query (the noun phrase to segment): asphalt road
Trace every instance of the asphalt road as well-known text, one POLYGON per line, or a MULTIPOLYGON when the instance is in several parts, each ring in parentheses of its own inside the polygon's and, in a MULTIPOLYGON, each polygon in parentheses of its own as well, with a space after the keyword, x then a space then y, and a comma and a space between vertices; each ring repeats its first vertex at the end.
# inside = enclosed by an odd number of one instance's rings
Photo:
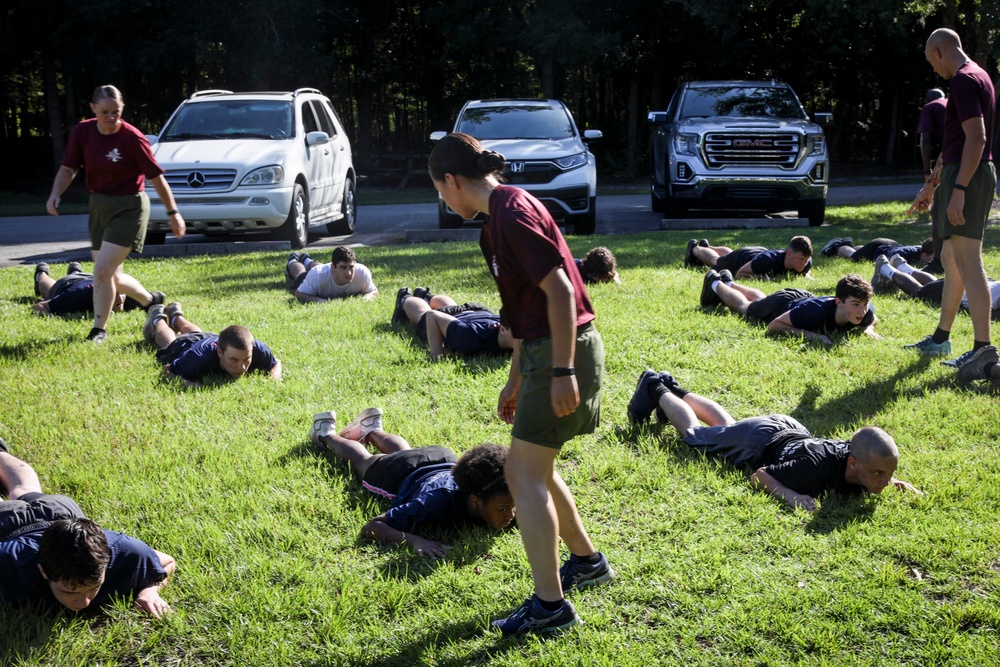
MULTIPOLYGON (((43 216, 0 218, 0 267, 34 264, 41 261, 63 262, 90 259, 85 215, 66 215, 57 217, 43 216)), ((369 245, 379 245, 403 242, 407 230, 437 230, 437 204, 360 206, 355 235, 323 238, 310 243, 310 247, 327 247, 343 243, 369 245)), ((612 234, 654 231, 660 228, 661 215, 651 211, 648 194, 636 195, 609 195, 598 198, 597 234, 612 234)), ((851 205, 888 201, 909 201, 919 188, 919 184, 893 184, 839 187, 831 187, 828 196, 828 206, 851 205)), ((182 240, 168 238, 168 245, 218 243, 218 239, 193 234, 182 240)), ((264 235, 247 235, 246 240, 268 240, 264 235)))

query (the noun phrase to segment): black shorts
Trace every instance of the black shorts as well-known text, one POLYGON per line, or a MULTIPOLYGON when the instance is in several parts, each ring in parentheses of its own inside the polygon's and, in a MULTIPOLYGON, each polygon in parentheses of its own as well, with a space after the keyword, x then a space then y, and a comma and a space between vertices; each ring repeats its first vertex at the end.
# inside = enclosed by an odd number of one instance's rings
POLYGON ((851 259, 856 262, 874 262, 882 252, 881 251, 887 246, 895 245, 891 239, 883 238, 877 238, 868 242, 855 252, 851 259))
POLYGON ((769 445, 781 436, 796 435, 803 438, 811 437, 808 429, 792 417, 785 415, 776 414, 765 416, 748 418, 729 424, 718 426, 699 426, 687 430, 682 439, 690 446, 708 455, 720 456, 735 466, 751 470, 755 470, 765 464, 769 445))
POLYGON ((934 306, 940 306, 942 300, 944 280, 940 279, 931 282, 921 287, 917 293, 916 297, 934 306))
POLYGON ((17 499, 0 502, 0 541, 13 538, 12 533, 36 525, 40 528, 54 521, 61 519, 84 518, 84 513, 77 503, 67 496, 34 492, 26 494, 17 499))
POLYGON ((204 339, 217 335, 213 333, 200 331, 181 334, 165 348, 156 352, 156 358, 163 364, 171 363, 179 357, 196 343, 204 339))
POLYGON ((794 301, 805 298, 810 298, 815 296, 808 291, 796 288, 789 288, 780 290, 761 299, 756 300, 749 305, 745 315, 747 319, 767 325, 776 318, 789 310, 789 305, 794 301))
MULTIPOLYGON (((436 312, 441 312, 456 317, 461 313, 472 311, 487 311, 492 313, 493 311, 487 307, 476 302, 465 302, 467 303, 446 306, 436 310, 436 312)), ((416 335, 422 342, 427 343, 426 324, 426 312, 421 317, 416 326, 416 335)))
POLYGON ((362 485, 371 492, 386 498, 393 498, 406 478, 417 469, 432 465, 457 461, 456 455, 450 450, 444 447, 432 445, 423 447, 408 449, 376 457, 372 460, 364 474, 362 485))

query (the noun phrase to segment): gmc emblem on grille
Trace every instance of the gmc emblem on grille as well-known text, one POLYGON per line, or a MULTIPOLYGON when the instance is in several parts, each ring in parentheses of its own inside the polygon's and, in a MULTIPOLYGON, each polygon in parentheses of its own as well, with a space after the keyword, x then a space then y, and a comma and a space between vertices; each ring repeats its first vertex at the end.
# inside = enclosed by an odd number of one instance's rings
POLYGON ((765 148, 773 146, 773 140, 767 139, 734 139, 732 145, 737 148, 765 148))
POLYGON ((510 162, 510 169, 512 173, 523 173, 525 166, 524 162, 510 162))
POLYGON ((199 188, 205 185, 206 179, 203 173, 196 171, 189 174, 187 181, 188 186, 192 188, 199 188))

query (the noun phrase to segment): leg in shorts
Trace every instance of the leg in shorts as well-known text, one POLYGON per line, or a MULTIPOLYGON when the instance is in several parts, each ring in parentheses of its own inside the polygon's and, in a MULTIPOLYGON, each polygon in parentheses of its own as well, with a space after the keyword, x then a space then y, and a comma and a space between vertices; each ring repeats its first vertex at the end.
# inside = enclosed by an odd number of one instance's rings
POLYGON ((808 435, 806 427, 791 417, 784 415, 770 415, 744 419, 731 424, 691 428, 682 438, 690 446, 708 455, 720 456, 735 466, 751 469, 756 469, 764 464, 767 446, 781 433, 790 430, 799 430, 808 435))
POLYGON ((749 305, 745 314, 746 319, 766 325, 789 309, 790 304, 795 300, 813 297, 811 293, 805 290, 794 288, 780 290, 761 299, 756 300, 749 305))
POLYGON ((964 211, 965 225, 954 226, 948 221, 947 211, 959 167, 958 163, 950 163, 943 166, 938 192, 942 193, 937 222, 942 239, 946 239, 953 235, 982 240, 996 189, 997 180, 994 165, 988 161, 984 161, 979 164, 966 189, 964 211))
POLYGON ((60 519, 83 518, 84 513, 77 503, 67 496, 55 494, 37 493, 27 493, 17 499, 0 502, 0 540, 6 539, 7 535, 19 529, 41 522, 52 522, 60 519))
POLYGON ((131 248, 136 252, 142 253, 150 212, 149 198, 144 191, 133 195, 113 195, 91 194, 89 205, 89 234, 93 250, 98 251, 104 241, 119 246, 131 248))
POLYGON ((440 446, 434 445, 403 450, 373 457, 364 474, 361 485, 369 491, 377 495, 392 500, 398 492, 404 480, 417 469, 432 465, 458 461, 453 451, 440 446))
POLYGON ((944 284, 944 279, 939 279, 922 286, 915 297, 937 307, 941 306, 944 284))

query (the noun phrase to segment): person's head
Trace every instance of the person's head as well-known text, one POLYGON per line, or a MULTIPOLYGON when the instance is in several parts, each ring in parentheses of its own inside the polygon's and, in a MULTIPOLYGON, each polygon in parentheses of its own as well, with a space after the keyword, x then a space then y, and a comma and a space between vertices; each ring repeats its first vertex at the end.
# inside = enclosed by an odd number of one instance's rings
POLYGON ((927 263, 932 262, 935 258, 934 244, 932 238, 927 238, 921 245, 920 258, 922 263, 927 263))
POLYGON ((869 282, 857 274, 849 274, 842 277, 838 282, 835 289, 835 300, 837 308, 838 322, 849 322, 855 325, 859 325, 868 311, 871 298, 873 294, 873 289, 869 282))
POLYGON ((337 246, 333 251, 331 259, 331 266, 334 278, 334 282, 338 285, 345 285, 351 282, 354 278, 356 259, 355 253, 351 248, 344 246, 337 246))
POLYGON ((899 461, 899 451, 890 435, 882 429, 868 426, 860 429, 854 433, 850 441, 850 446, 845 477, 848 482, 860 485, 872 494, 879 494, 891 481, 899 461))
POLYGON ((808 268, 809 262, 813 251, 811 240, 806 236, 795 236, 790 241, 785 256, 785 268, 800 274, 805 272, 808 268))
POLYGON ((511 524, 515 515, 514 503, 506 481, 504 469, 509 451, 507 447, 491 443, 483 443, 465 452, 458 460, 452 470, 452 474, 460 491, 468 495, 470 512, 495 529, 503 529, 511 524))
POLYGON ((962 49, 961 41, 958 34, 952 30, 944 28, 939 28, 930 34, 925 47, 925 58, 939 76, 946 79, 950 79, 964 62, 966 57, 962 49))
POLYGON ((499 314, 499 322, 500 324, 497 341, 498 346, 502 349, 512 349, 514 344, 514 339, 509 327, 509 321, 504 307, 501 307, 499 314))
POLYGON ((217 351, 222 369, 233 378, 239 378, 244 375, 249 368, 252 360, 254 339, 250 331, 245 327, 238 325, 231 325, 220 332, 217 344, 217 351))
POLYGON ((105 572, 110 559, 110 549, 104 533, 94 521, 86 518, 56 520, 45 530, 39 542, 39 570, 58 602, 74 611, 79 611, 89 606, 98 593, 105 578, 105 572))
POLYGON ((478 200, 474 195, 477 187, 491 187, 500 182, 505 163, 504 156, 493 151, 484 150, 478 140, 468 134, 460 133, 450 133, 437 142, 430 155, 428 163, 431 178, 446 204, 466 219, 472 219, 478 212, 478 200))
POLYGON ((944 99, 946 95, 945 95, 944 91, 938 88, 932 88, 925 93, 924 102, 925 104, 932 101, 940 99, 944 99))
POLYGON ((114 133, 120 127, 124 105, 121 93, 116 87, 109 85, 105 85, 95 88, 90 106, 97 120, 99 130, 105 134, 114 133))
POLYGON ((613 282, 617 280, 617 268, 616 259, 611 250, 605 247, 596 247, 587 252, 581 263, 581 274, 584 281, 588 283, 602 283, 613 282))

